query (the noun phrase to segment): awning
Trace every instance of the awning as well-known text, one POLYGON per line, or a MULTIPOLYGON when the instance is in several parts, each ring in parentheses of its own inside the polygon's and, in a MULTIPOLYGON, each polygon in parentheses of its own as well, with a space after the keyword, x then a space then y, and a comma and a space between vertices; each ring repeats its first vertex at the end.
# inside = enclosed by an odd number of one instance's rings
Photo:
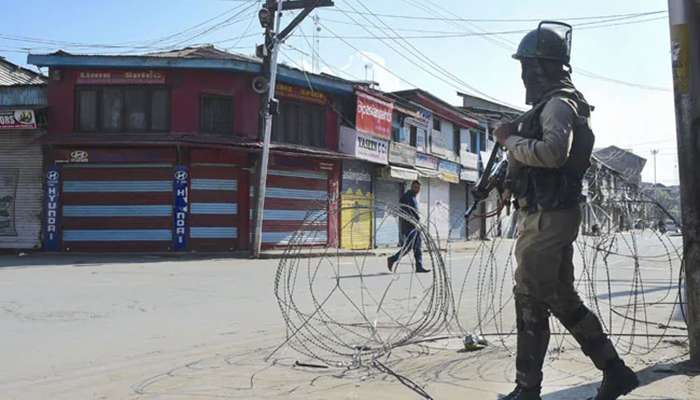
MULTIPOLYGON (((218 148, 230 148, 239 149, 253 153, 258 153, 262 151, 262 142, 239 137, 224 137, 216 135, 207 135, 203 134, 193 135, 151 134, 134 134, 130 133, 120 134, 88 134, 74 133, 72 134, 55 134, 42 136, 38 143, 59 146, 142 146, 172 146, 218 148)), ((311 156, 318 158, 339 160, 344 159, 356 159, 352 156, 334 151, 292 144, 270 143, 270 153, 288 156, 305 157, 311 156)))
POLYGON ((404 180, 409 180, 413 181, 418 179, 418 172, 412 169, 393 166, 389 166, 389 173, 390 177, 397 179, 404 180))
POLYGON ((419 167, 416 167, 416 170, 420 176, 428 178, 439 178, 439 172, 436 170, 432 170, 419 167))

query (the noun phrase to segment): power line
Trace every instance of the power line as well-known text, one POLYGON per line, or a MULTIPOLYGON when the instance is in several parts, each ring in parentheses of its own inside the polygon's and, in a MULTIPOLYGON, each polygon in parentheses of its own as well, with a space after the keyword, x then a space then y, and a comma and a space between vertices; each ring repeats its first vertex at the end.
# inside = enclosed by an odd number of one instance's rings
MULTIPOLYGON (((670 89, 658 86, 648 85, 603 76, 575 66, 573 70, 575 74, 579 74, 591 78, 636 88, 655 91, 670 91, 670 89)), ((515 50, 516 44, 508 39, 491 35, 483 35, 482 38, 510 52, 515 50)), ((444 20, 449 20, 432 8, 428 7, 421 3, 410 0, 403 0, 406 2, 432 15, 436 15, 444 20)), ((454 15, 454 11, 448 10, 432 1, 425 0, 435 8, 454 15)), ((469 25, 481 32, 485 31, 471 22, 465 22, 465 24, 469 25)), ((450 23, 456 26, 460 26, 455 22, 450 23)), ((661 13, 658 11, 656 12, 650 12, 645 14, 657 13, 661 13)))
MULTIPOLYGON (((435 62, 406 40, 402 38, 399 40, 393 40, 402 48, 432 69, 444 76, 449 80, 458 84, 458 85, 468 89, 467 91, 474 92, 497 102, 504 104, 504 102, 489 95, 466 82, 435 62), (400 42, 402 41, 406 44, 405 46, 400 42)), ((449 83, 417 64, 403 53, 397 51, 387 43, 383 41, 382 42, 408 61, 412 63, 428 73, 432 76, 449 84, 449 83)), ((379 17, 375 16, 376 19, 390 31, 396 34, 390 26, 379 17)), ((383 33, 385 32, 382 28, 377 26, 367 17, 362 15, 368 22, 374 25, 376 29, 383 33)), ((372 14, 372 12, 361 0, 356 0, 368 13, 372 14)), ((357 11, 351 4, 350 6, 353 10, 357 11)), ((373 33, 370 30, 365 28, 369 33, 373 33)), ((450 86, 455 86, 450 84, 450 86)), ((348 15, 352 19, 354 19, 348 15)))
MULTIPOLYGON (((372 15, 380 17, 413 20, 440 21, 473 22, 486 22, 493 23, 516 22, 539 22, 544 18, 462 18, 458 17, 454 18, 432 17, 423 16, 377 13, 348 10, 336 7, 324 11, 347 13, 351 13, 361 15, 372 15)), ((667 10, 659 10, 657 11, 642 12, 619 14, 613 14, 593 16, 579 16, 569 17, 547 18, 550 19, 566 21, 583 20, 624 17, 629 17, 651 15, 666 14, 667 10)))
MULTIPOLYGON (((523 29, 477 32, 455 32, 415 30, 409 29, 403 29, 403 31, 422 32, 430 33, 431 34, 413 35, 405 35, 399 34, 397 29, 391 29, 396 33, 392 35, 344 35, 345 39, 360 40, 371 40, 394 39, 406 40, 409 39, 439 39, 460 38, 486 36, 498 36, 520 34, 526 33, 531 31, 531 29, 523 29)), ((655 17, 655 18, 619 23, 602 24, 597 22, 578 25, 571 25, 582 30, 598 29, 618 26, 656 21, 666 19, 666 17, 655 17)), ((358 26, 364 28, 371 27, 377 29, 377 26, 364 24, 344 23, 349 25, 358 26)), ((321 35, 320 38, 335 38, 332 36, 325 36, 321 35)), ((364 17, 365 13, 360 15, 364 17)))
MULTIPOLYGON (((163 50, 176 47, 195 38, 200 37, 217 30, 238 22, 246 18, 246 15, 239 19, 237 18, 252 8, 260 0, 256 0, 245 7, 244 3, 186 29, 165 36, 158 39, 138 42, 106 43, 90 43, 56 40, 16 35, 0 34, 0 39, 16 42, 38 44, 50 46, 54 46, 71 49, 81 49, 122 50, 122 53, 147 50, 163 50), (171 45, 155 46, 159 43, 163 43, 188 33, 192 33, 196 28, 203 28, 194 33, 189 37, 171 45), (211 22, 222 18, 226 17, 223 21, 214 24, 210 26, 205 26, 211 22), (233 12, 235 14, 225 17, 233 12)), ((40 48, 23 48, 21 50, 29 51, 40 48)), ((41 48, 52 49, 48 47, 42 47, 41 48)))
POLYGON ((385 67, 379 62, 375 59, 370 56, 364 51, 358 48, 348 41, 342 37, 338 35, 332 30, 328 27, 322 23, 320 24, 323 28, 328 31, 335 37, 354 50, 359 54, 361 54, 371 62, 391 75, 398 79, 402 82, 407 84, 414 88, 419 86, 415 84, 398 75, 389 69, 385 67))
MULTIPOLYGON (((446 35, 436 37, 450 37, 454 34, 456 37, 467 36, 492 35, 500 35, 517 34, 529 32, 532 29, 515 29, 499 31, 494 31, 479 33, 469 32, 465 36, 465 31, 461 29, 459 31, 451 30, 452 31, 409 28, 393 28, 394 31, 401 32, 411 32, 438 35, 446 35)), ((631 23, 639 23, 653 21, 667 18, 665 16, 635 21, 631 21, 623 23, 614 23, 612 22, 634 18, 635 16, 624 17, 590 22, 572 25, 580 29, 594 29, 610 27, 631 23)), ((353 26, 372 27, 372 25, 358 24, 346 21, 324 17, 325 21, 337 24, 353 26)))

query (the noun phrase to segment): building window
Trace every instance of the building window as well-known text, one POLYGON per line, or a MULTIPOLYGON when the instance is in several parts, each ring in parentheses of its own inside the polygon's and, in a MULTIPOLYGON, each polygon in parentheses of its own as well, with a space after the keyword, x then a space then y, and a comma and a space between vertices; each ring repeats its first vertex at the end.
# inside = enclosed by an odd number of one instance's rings
POLYGON ((107 87, 95 87, 79 88, 76 95, 77 125, 77 130, 81 132, 94 132, 98 131, 113 132, 160 132, 168 130, 169 122, 169 94, 167 89, 162 87, 145 87, 109 86, 107 87))
POLYGON ((439 119, 434 117, 433 120, 433 130, 441 131, 441 122, 439 119))
POLYGON ((79 130, 84 131, 93 131, 97 130, 97 118, 98 114, 97 107, 97 90, 83 90, 78 93, 78 102, 79 130))
POLYGON ((457 125, 453 125, 453 149, 454 154, 459 155, 460 153, 460 141, 461 143, 460 136, 460 129, 457 125))
POLYGON ((410 139, 409 144, 414 147, 418 146, 417 145, 418 127, 414 125, 409 125, 410 131, 410 139))
POLYGON ((470 151, 473 153, 478 154, 479 149, 478 148, 478 137, 480 134, 479 130, 473 129, 471 130, 470 131, 470 151))
POLYGON ((324 107, 310 104, 290 101, 280 101, 279 114, 274 117, 273 124, 272 140, 276 142, 294 144, 317 147, 325 147, 325 111, 324 107))
POLYGON ((200 128, 202 132, 211 133, 224 134, 233 133, 233 98, 230 96, 208 95, 201 96, 200 109, 200 128))
POLYGON ((401 115, 399 115, 399 113, 395 111, 392 115, 392 138, 394 141, 401 142, 401 131, 403 123, 403 119, 401 115))

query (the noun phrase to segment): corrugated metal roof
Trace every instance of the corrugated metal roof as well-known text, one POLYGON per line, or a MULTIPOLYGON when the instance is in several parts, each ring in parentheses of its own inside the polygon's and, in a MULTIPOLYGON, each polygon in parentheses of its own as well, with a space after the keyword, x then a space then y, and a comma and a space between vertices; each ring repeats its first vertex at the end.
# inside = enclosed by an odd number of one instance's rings
POLYGON ((628 151, 615 146, 610 146, 605 148, 594 150, 593 157, 611 169, 621 174, 628 180, 638 184, 640 180, 640 175, 646 163, 646 159, 628 151))
POLYGON ((479 121, 473 117, 466 114, 462 109, 447 102, 425 90, 416 88, 412 89, 392 92, 393 95, 407 99, 418 103, 425 108, 429 109, 434 113, 445 119, 458 124, 464 125, 466 124, 475 127, 479 126, 479 121))
POLYGON ((212 45, 186 47, 185 48, 166 51, 149 53, 148 53, 143 56, 150 57, 178 58, 191 59, 210 59, 237 60, 253 62, 262 62, 259 58, 236 53, 232 53, 218 49, 212 45))
POLYGON ((2 57, 0 57, 0 86, 31 85, 41 85, 47 83, 47 78, 41 74, 19 66, 6 60, 2 57))
MULTIPOLYGON (((258 58, 235 53, 230 53, 216 48, 210 45, 205 45, 161 52, 138 55, 97 55, 71 54, 64 51, 59 51, 49 54, 29 54, 28 63, 40 66, 78 68, 157 68, 206 69, 229 70, 257 74, 261 72, 262 61, 258 58)), ((306 87, 310 84, 318 90, 346 95, 351 94, 357 82, 347 80, 327 74, 316 74, 305 71, 280 63, 278 73, 278 79, 282 82, 306 87)))

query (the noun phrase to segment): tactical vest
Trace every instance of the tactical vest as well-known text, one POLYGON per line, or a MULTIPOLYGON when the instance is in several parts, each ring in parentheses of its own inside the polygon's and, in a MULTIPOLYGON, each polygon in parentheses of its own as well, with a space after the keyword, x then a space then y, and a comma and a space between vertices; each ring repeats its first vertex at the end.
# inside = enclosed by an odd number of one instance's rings
POLYGON ((542 139, 543 133, 540 118, 543 109, 547 102, 554 97, 563 97, 574 101, 577 105, 573 123, 573 141, 565 164, 559 168, 547 168, 524 166, 515 177, 511 178, 511 190, 516 198, 525 199, 529 210, 541 209, 546 210, 564 209, 576 206, 586 198, 582 194, 582 182, 585 173, 590 166, 590 160, 595 138, 589 123, 591 108, 581 94, 573 89, 561 89, 550 94, 525 115, 520 126, 518 135, 527 138, 542 139))

